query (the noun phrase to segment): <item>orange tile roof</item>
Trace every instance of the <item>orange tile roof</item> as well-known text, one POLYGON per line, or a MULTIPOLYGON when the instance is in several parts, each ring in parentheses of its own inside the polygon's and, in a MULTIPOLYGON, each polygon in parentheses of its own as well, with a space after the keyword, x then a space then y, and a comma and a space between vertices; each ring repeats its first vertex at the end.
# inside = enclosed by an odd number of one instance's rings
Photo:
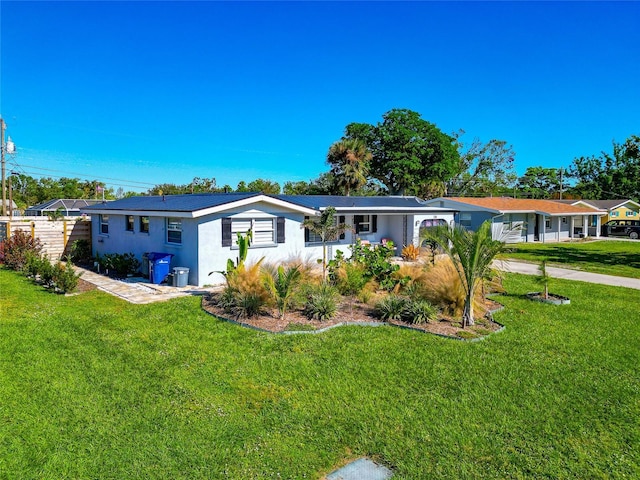
POLYGON ((511 212, 538 212, 550 215, 550 216, 606 213, 602 210, 599 210, 585 206, 579 206, 569 205, 551 200, 531 199, 516 199, 508 197, 487 197, 483 198, 465 197, 446 197, 445 200, 449 200, 470 205, 486 208, 504 213, 511 212))

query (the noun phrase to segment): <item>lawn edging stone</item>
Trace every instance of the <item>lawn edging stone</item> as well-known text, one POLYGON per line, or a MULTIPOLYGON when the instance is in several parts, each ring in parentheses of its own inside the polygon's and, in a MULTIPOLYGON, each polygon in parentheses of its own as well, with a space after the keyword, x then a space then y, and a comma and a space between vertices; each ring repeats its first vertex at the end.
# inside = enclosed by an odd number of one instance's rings
POLYGON ((526 294, 527 298, 533 301, 550 304, 557 305, 566 305, 570 304, 570 298, 566 297, 560 295, 549 293, 548 298, 544 298, 543 292, 531 292, 526 294))

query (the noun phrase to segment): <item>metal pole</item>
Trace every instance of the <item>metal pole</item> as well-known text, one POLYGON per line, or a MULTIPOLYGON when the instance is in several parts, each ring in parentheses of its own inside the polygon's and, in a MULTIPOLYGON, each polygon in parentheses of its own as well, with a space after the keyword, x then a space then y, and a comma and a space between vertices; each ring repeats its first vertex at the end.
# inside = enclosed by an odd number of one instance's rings
POLYGON ((2 187, 2 216, 7 216, 7 208, 6 201, 7 203, 6 180, 6 174, 5 151, 5 124, 4 119, 0 118, 0 145, 1 165, 2 187))
POLYGON ((12 186, 12 172, 9 176, 8 180, 9 196, 9 217, 11 221, 13 216, 13 211, 12 186))

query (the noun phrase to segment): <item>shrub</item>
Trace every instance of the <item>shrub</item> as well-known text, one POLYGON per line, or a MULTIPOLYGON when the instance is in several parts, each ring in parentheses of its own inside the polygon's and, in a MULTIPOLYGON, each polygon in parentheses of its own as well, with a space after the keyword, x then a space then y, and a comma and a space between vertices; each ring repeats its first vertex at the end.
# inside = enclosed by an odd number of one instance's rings
POLYGON ((401 268, 390 261, 394 253, 394 247, 392 242, 372 248, 368 246, 364 246, 358 241, 352 248, 352 255, 349 261, 358 263, 364 266, 365 272, 365 276, 369 279, 375 279, 378 283, 380 288, 385 290, 390 291, 407 279, 398 278, 393 274, 401 268))
POLYGON ((383 320, 401 320, 407 306, 407 298, 396 295, 388 295, 375 305, 375 313, 377 317, 383 320))
POLYGON ((11 269, 18 271, 22 271, 27 260, 27 255, 29 252, 38 256, 42 250, 42 246, 39 239, 34 239, 31 235, 26 233, 21 230, 16 230, 10 238, 5 240, 0 243, 0 263, 11 269))
POLYGON ((141 263, 135 257, 133 253, 120 254, 118 253, 107 253, 102 256, 97 255, 96 260, 100 266, 107 274, 110 270, 120 275, 134 274, 140 269, 141 263))
POLYGON ((47 287, 53 287, 54 272, 54 268, 50 260, 46 257, 41 257, 37 268, 39 277, 41 283, 47 287))
POLYGON ((420 324, 429 323, 437 318, 438 312, 437 308, 425 300, 409 300, 403 313, 403 320, 409 323, 420 324))
POLYGON ((81 273, 77 274, 75 271, 71 262, 64 264, 61 262, 57 262, 53 268, 52 276, 52 280, 55 287, 56 288, 63 293, 67 293, 73 291, 77 286, 81 273))
POLYGON ((269 302, 269 293, 265 287, 260 274, 260 262, 248 267, 243 265, 230 271, 226 276, 227 284, 217 304, 228 313, 236 317, 248 318, 259 314, 264 306, 269 302))
POLYGON ((25 263, 22 270, 25 275, 29 277, 35 278, 39 273, 39 269, 41 261, 40 255, 33 252, 27 252, 26 254, 25 263))
POLYGON ((76 263, 89 261, 91 258, 91 246, 90 242, 84 239, 78 239, 73 242, 69 250, 69 259, 76 263))
POLYGON ((369 280, 366 275, 364 266, 358 263, 344 263, 336 272, 336 278, 335 282, 338 290, 342 295, 358 295, 365 287, 369 280))
POLYGON ((409 244, 403 248, 401 254, 402 258, 406 261, 416 261, 418 258, 420 254, 420 249, 414 245, 413 244, 409 244))
POLYGON ((260 314, 265 304, 265 300, 258 292, 246 291, 240 291, 235 293, 234 304, 232 308, 232 312, 236 318, 249 318, 260 314))
MULTIPOLYGON (((445 313, 455 317, 461 317, 464 311, 466 293, 459 276, 451 259, 447 257, 437 262, 434 266, 427 269, 419 281, 423 284, 421 296, 433 304, 441 307, 445 313)), ((474 295, 474 311, 478 314, 483 315, 486 311, 482 297, 481 282, 474 295)))
POLYGON ((312 291, 308 297, 304 309, 304 315, 310 319, 317 319, 321 321, 325 321, 334 317, 337 313, 338 303, 337 292, 331 285, 324 283, 312 291))
POLYGON ((263 267, 265 286, 272 296, 277 306, 281 318, 284 319, 286 312, 293 300, 298 280, 302 276, 298 266, 291 266, 285 267, 281 265, 274 269, 263 267))

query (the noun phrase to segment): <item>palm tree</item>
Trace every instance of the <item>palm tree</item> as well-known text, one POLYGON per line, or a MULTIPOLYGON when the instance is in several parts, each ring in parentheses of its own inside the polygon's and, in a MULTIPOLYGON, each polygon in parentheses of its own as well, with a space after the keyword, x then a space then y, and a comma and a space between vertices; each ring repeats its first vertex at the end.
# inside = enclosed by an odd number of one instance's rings
POLYGON ((327 156, 327 162, 331 167, 331 172, 334 176, 338 185, 343 188, 346 196, 349 196, 350 192, 366 185, 369 171, 369 165, 372 155, 363 141, 359 139, 341 139, 330 146, 327 156))
POLYGON ((297 282, 301 275, 300 266, 291 266, 285 267, 280 265, 275 269, 265 270, 265 285, 274 297, 279 313, 281 319, 285 318, 286 311, 291 302, 297 286, 297 282))
POLYGON ((334 207, 329 206, 317 217, 312 217, 304 220, 302 226, 320 237, 321 239, 323 251, 322 265, 323 269, 323 281, 326 277, 326 267, 327 263, 326 258, 326 246, 327 242, 333 241, 337 240, 340 235, 351 228, 349 225, 336 222, 336 218, 335 217, 336 211, 334 207))
POLYGON ((432 239, 451 258, 463 285, 465 293, 465 302, 462 323, 462 327, 474 325, 473 298, 483 279, 488 277, 492 262, 498 253, 504 249, 505 243, 499 240, 493 240, 492 235, 491 222, 487 221, 480 226, 477 231, 472 232, 461 226, 444 226, 436 227, 425 232, 425 239, 432 239))

